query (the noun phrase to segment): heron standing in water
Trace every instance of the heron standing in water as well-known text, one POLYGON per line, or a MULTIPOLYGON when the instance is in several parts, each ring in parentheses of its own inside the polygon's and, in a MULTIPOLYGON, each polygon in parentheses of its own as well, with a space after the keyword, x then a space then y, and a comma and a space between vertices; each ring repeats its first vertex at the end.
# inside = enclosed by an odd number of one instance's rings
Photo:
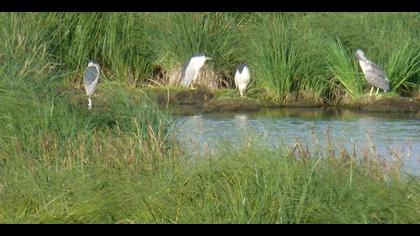
POLYGON ((240 96, 243 97, 248 84, 249 84, 250 80, 250 76, 249 67, 245 64, 240 64, 237 69, 236 72, 234 80, 236 88, 238 88, 240 93, 240 96))
POLYGON ((181 83, 184 88, 191 86, 191 89, 196 89, 193 87, 193 83, 197 80, 199 73, 201 69, 204 65, 207 60, 211 60, 211 58, 205 56, 200 54, 196 54, 185 64, 182 70, 181 79, 181 83))
POLYGON ((375 94, 376 96, 381 88, 385 92, 390 90, 389 81, 388 79, 381 68, 373 62, 366 58, 364 53, 361 49, 357 49, 356 53, 355 54, 356 57, 359 61, 360 66, 364 74, 367 81, 372 87, 370 91, 369 96, 372 94, 373 88, 374 87, 378 88, 375 94))
POLYGON ((84 74, 84 82, 86 93, 88 97, 88 109, 91 110, 92 106, 92 102, 91 98, 94 92, 100 76, 100 68, 98 64, 94 62, 90 61, 92 62, 89 62, 84 74))

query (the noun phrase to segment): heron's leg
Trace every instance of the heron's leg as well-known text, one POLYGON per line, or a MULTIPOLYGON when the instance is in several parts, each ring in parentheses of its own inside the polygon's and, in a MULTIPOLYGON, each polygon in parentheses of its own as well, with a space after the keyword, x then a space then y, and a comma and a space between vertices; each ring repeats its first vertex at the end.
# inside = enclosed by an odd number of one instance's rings
POLYGON ((373 90, 373 86, 372 86, 370 91, 369 96, 371 96, 373 90))
POLYGON ((375 95, 375 97, 378 93, 379 92, 379 88, 377 88, 375 95))
POLYGON ((195 90, 198 89, 193 86, 193 82, 191 82, 191 90, 195 90))
POLYGON ((92 101, 90 97, 88 97, 88 109, 91 110, 92 106, 92 101))
POLYGON ((244 91, 240 90, 240 96, 243 97, 243 92, 244 91))

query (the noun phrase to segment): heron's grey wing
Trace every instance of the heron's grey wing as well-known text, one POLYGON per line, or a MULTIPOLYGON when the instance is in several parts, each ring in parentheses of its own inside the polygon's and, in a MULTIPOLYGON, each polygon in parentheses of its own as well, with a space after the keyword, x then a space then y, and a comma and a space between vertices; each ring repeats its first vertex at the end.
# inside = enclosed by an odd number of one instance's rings
POLYGON ((383 90, 389 91, 389 82, 385 75, 383 71, 374 67, 371 67, 371 69, 367 70, 365 75, 368 82, 377 87, 383 90))
POLYGON ((99 78, 99 72, 96 67, 92 66, 90 66, 85 70, 84 77, 84 81, 86 93, 89 96, 91 96, 95 90, 95 88, 99 78))
POLYGON ((371 67, 374 72, 383 77, 386 78, 386 77, 383 70, 376 64, 373 62, 369 60, 367 60, 367 62, 371 67))
POLYGON ((190 62, 186 67, 182 74, 183 74, 183 79, 182 77, 181 83, 183 87, 186 87, 190 85, 194 77, 195 73, 193 65, 192 66, 190 62))

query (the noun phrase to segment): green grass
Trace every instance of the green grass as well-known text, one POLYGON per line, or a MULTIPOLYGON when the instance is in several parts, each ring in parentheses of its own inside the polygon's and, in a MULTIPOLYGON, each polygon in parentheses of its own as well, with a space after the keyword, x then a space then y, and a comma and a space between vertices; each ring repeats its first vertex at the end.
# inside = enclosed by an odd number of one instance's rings
POLYGON ((362 72, 358 72, 358 63, 353 60, 351 60, 352 54, 347 52, 343 46, 340 41, 332 42, 328 42, 325 54, 325 58, 328 66, 329 66, 329 72, 332 76, 333 80, 330 82, 334 84, 334 80, 338 81, 339 84, 344 87, 349 95, 354 99, 358 99, 363 93, 363 84, 365 83, 365 79, 362 72))
POLYGON ((418 47, 413 42, 407 41, 402 42, 392 56, 391 56, 387 66, 387 70, 390 82, 391 90, 395 92, 401 91, 401 93, 409 94, 410 88, 414 88, 416 85, 415 78, 419 75, 420 71, 420 52, 418 47))
POLYGON ((193 162, 183 159, 181 153, 174 151, 164 154, 157 150, 148 150, 146 158, 131 142, 135 140, 114 134, 111 141, 109 136, 96 134, 92 138, 97 147, 88 154, 88 144, 76 145, 72 152, 61 159, 47 160, 34 160, 24 156, 13 156, 12 160, 3 161, 1 177, 2 181, 2 191, 0 197, 0 222, 5 223, 417 223, 420 219, 418 204, 420 200, 419 190, 419 182, 415 180, 402 181, 396 178, 384 180, 383 172, 378 169, 367 170, 365 166, 354 161, 331 161, 314 157, 302 160, 281 150, 271 151, 259 148, 238 150, 222 153, 211 159, 202 158, 193 162))
POLYGON ((239 13, 180 13, 176 14, 170 13, 162 13, 158 14, 150 14, 150 27, 148 33, 150 40, 152 50, 156 56, 156 62, 167 71, 182 66, 195 53, 204 53, 205 55, 214 59, 210 64, 219 74, 231 74, 239 62, 245 59, 241 52, 246 49, 241 47, 240 35, 239 31, 243 21, 239 13))
POLYGON ((256 87, 267 90, 274 98, 284 98, 287 94, 303 92, 314 91, 320 96, 325 85, 324 77, 323 67, 323 63, 318 56, 322 54, 321 47, 322 39, 319 34, 306 27, 297 26, 293 15, 283 13, 271 14, 259 13, 255 16, 259 19, 247 26, 245 33, 248 47, 255 50, 249 50, 247 54, 251 67, 255 72, 255 81, 256 87))

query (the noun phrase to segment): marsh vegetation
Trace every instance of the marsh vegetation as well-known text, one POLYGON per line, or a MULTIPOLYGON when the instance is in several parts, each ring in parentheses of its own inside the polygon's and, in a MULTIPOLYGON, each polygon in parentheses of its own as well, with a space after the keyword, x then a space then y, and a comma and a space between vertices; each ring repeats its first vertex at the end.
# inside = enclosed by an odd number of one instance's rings
POLYGON ((204 153, 191 158, 191 154, 181 146, 171 131, 174 119, 170 110, 171 101, 177 102, 177 96, 190 102, 194 94, 168 84, 186 60, 195 52, 201 52, 214 58, 205 68, 208 78, 217 82, 216 88, 207 88, 197 95, 204 108, 226 107, 229 102, 250 100, 255 107, 283 104, 302 98, 321 104, 360 104, 369 89, 353 56, 355 48, 362 48, 386 71, 391 83, 391 91, 381 97, 398 98, 402 96, 418 102, 420 78, 420 14, 416 13, 0 13, 0 54, 0 222, 5 223, 418 223, 420 219, 420 185, 419 178, 402 172, 400 159, 386 164, 370 155, 354 155, 348 152, 307 153, 304 148, 273 148, 255 143, 245 143, 239 148, 228 145, 211 155, 204 153), (101 65, 103 76, 93 97, 95 106, 89 112, 82 82, 83 71, 91 58, 101 65), (245 61, 252 72, 252 81, 244 99, 240 100, 238 92, 233 90, 234 69, 245 61))

